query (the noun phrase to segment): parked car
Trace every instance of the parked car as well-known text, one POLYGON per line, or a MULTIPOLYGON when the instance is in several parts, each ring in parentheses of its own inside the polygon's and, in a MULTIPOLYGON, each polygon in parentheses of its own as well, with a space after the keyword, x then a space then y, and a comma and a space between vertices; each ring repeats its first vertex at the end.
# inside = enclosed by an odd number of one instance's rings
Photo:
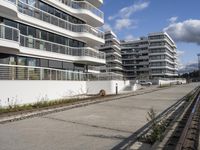
POLYGON ((152 85, 152 82, 141 80, 139 83, 139 84, 144 85, 148 85, 148 86, 152 85))

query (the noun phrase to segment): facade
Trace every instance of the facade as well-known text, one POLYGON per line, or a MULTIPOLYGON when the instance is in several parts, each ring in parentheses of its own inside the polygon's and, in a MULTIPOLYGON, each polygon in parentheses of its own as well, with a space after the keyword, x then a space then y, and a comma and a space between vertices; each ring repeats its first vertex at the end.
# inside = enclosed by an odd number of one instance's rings
POLYGON ((0 75, 0 79, 25 80, 84 80, 84 73, 87 72, 88 65, 105 65, 105 54, 94 48, 103 44, 104 44, 104 33, 96 28, 103 25, 104 21, 104 14, 97 8, 104 2, 101 0, 86 0, 84 1, 72 0, 0 0, 0 75))
POLYGON ((148 38, 142 37, 144 38, 140 38, 140 40, 125 42, 121 42, 121 51, 123 67, 124 75, 125 78, 130 80, 138 78, 149 78, 149 59, 148 52, 149 54, 148 47, 148 38))
POLYGON ((127 41, 129 42, 123 41, 121 42, 122 54, 122 61, 124 73, 124 77, 131 80, 134 79, 150 79, 160 77, 168 78, 169 77, 175 77, 178 75, 177 70, 177 57, 176 46, 174 42, 167 33, 163 32, 159 32, 157 33, 152 33, 147 36, 149 37, 143 37, 138 40, 134 41, 127 41))
POLYGON ((111 31, 107 31, 104 36, 105 38, 105 44, 100 47, 99 49, 100 51, 105 53, 106 55, 106 65, 102 67, 100 67, 100 71, 103 72, 112 72, 117 74, 122 75, 122 66, 121 53, 120 42, 115 34, 111 31))

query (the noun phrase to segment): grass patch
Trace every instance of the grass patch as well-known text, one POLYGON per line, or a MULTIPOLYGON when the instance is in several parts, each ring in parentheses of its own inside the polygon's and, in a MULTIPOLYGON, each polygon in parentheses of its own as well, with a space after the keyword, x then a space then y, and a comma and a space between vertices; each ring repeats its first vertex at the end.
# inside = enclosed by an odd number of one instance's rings
POLYGON ((64 99, 48 101, 47 100, 41 101, 34 103, 30 104, 18 105, 10 105, 7 107, 6 108, 0 107, 0 114, 3 114, 15 112, 27 111, 40 109, 49 107, 53 107, 65 105, 70 104, 77 102, 83 101, 89 99, 87 98, 75 98, 73 99, 64 99))

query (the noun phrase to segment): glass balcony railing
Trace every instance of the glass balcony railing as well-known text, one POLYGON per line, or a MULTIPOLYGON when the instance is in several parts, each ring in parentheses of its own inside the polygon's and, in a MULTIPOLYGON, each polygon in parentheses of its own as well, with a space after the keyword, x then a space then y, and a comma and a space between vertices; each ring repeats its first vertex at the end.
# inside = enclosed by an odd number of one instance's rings
POLYGON ((27 15, 31 16, 38 19, 51 24, 65 29, 73 32, 82 33, 89 33, 99 38, 104 39, 104 33, 101 31, 93 27, 86 24, 76 24, 72 23, 60 18, 53 15, 44 11, 29 5, 20 1, 18 3, 18 8, 19 12, 20 12, 27 15))
POLYGON ((104 13, 94 6, 88 2, 86 1, 76 1, 70 0, 72 1, 68 0, 55 0, 58 1, 66 5, 75 9, 83 9, 87 10, 91 12, 95 15, 101 18, 102 20, 104 17, 104 13))
POLYGON ((40 39, 34 38, 30 36, 20 35, 20 31, 18 29, 8 26, 1 24, 0 27, 0 38, 3 39, 10 40, 18 42, 20 42, 20 45, 24 47, 32 48, 36 49, 41 50, 58 53, 67 55, 76 56, 86 56, 101 59, 105 60, 105 54, 104 52, 100 52, 91 48, 87 47, 71 47, 64 45, 59 44, 47 41, 40 39))
POLYGON ((8 26, 0 24, 0 38, 3 39, 10 40, 14 41, 19 42, 19 30, 15 28, 8 26))
POLYGON ((35 38, 28 36, 20 35, 20 42, 21 46, 26 47, 32 48, 36 49, 41 50, 58 53, 67 55, 76 56, 87 56, 100 59, 105 59, 105 53, 94 50, 92 48, 84 47, 71 47, 64 45, 51 42, 35 38))

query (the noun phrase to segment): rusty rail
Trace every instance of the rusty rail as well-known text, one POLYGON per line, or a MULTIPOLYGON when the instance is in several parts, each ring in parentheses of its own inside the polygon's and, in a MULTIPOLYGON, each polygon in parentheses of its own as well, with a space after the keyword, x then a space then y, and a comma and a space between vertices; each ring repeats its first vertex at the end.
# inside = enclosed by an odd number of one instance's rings
POLYGON ((194 104, 189 115, 189 117, 181 135, 177 144, 176 149, 177 150, 187 150, 185 149, 197 150, 198 148, 199 140, 199 136, 200 118, 200 91, 198 91, 198 93, 195 98, 194 100, 194 104))

